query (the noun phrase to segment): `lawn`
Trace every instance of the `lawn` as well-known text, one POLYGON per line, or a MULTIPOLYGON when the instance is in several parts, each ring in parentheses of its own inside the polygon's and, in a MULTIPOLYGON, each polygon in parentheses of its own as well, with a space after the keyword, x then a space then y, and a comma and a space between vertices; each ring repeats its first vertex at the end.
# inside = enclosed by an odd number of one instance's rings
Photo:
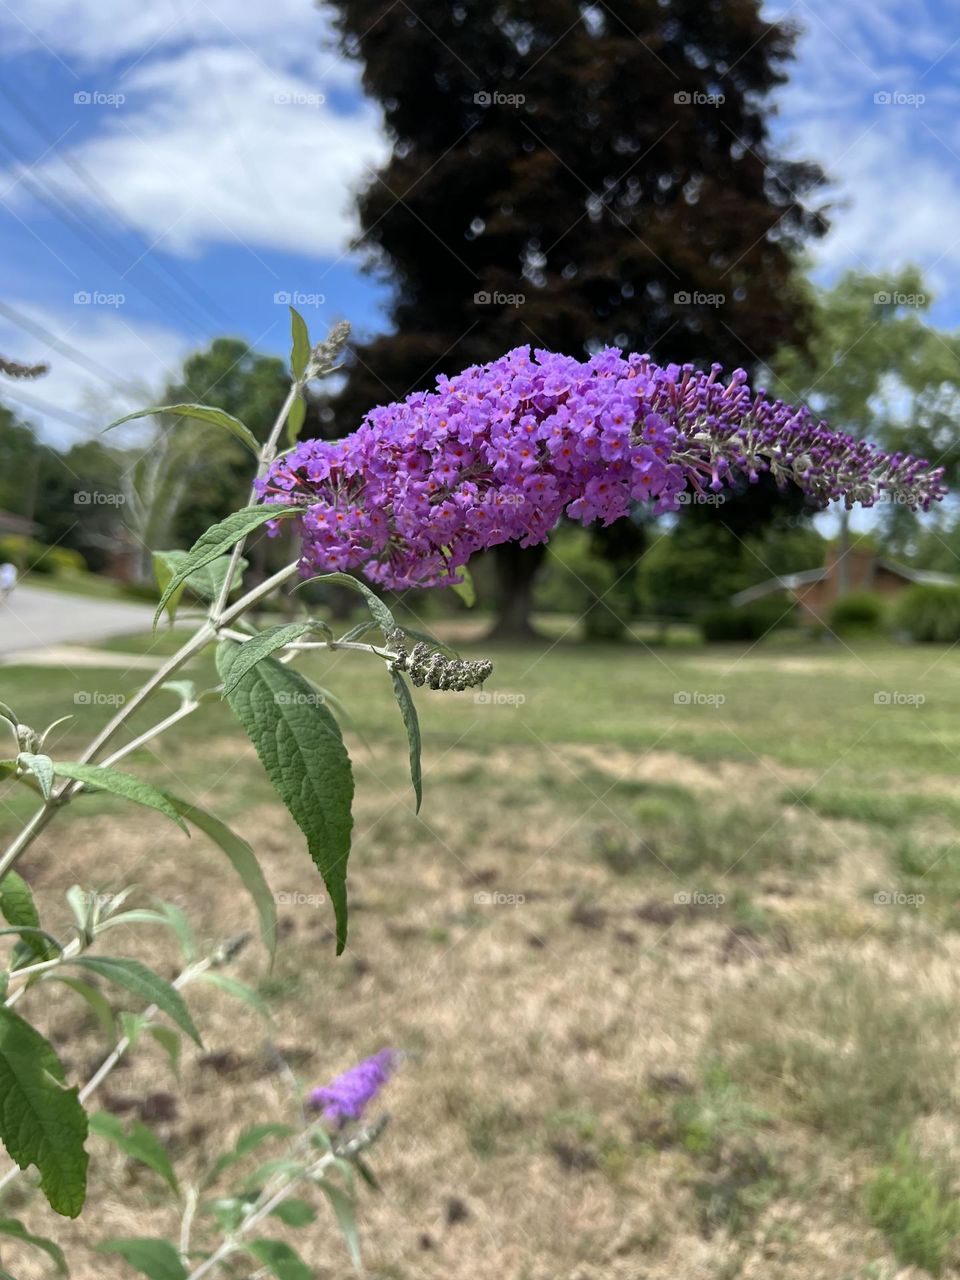
MULTIPOLYGON (((189 1179, 246 1125, 294 1113, 286 1066, 314 1084, 385 1044, 404 1050, 404 1066, 385 1097, 393 1118, 374 1159, 384 1194, 365 1194, 361 1217, 368 1273, 377 1280, 466 1280, 488 1275, 530 1280, 669 1280, 675 1277, 876 1280, 923 1274, 960 1275, 960 1223, 953 1198, 960 1147, 956 1028, 960 1025, 959 649, 778 642, 754 647, 581 647, 558 631, 547 645, 492 650, 496 672, 481 695, 420 692, 426 795, 420 818, 413 813, 402 730, 386 679, 366 655, 339 653, 308 668, 346 704, 357 783, 350 948, 335 960, 319 878, 221 703, 128 760, 129 767, 215 810, 254 843, 281 906, 282 940, 272 972, 251 943, 234 967, 270 1004, 272 1022, 199 986, 190 997, 206 1048, 185 1047, 178 1086, 157 1046, 144 1045, 99 1095, 101 1107, 150 1122, 189 1179)), ((215 848, 87 796, 24 860, 49 926, 67 930, 63 892, 73 881, 103 892, 134 879, 137 900, 175 899, 210 940, 253 927, 250 906, 215 848)), ((20 1189, 8 1193, 2 1210, 74 1242, 79 1280, 111 1280, 126 1273, 91 1247, 104 1236, 170 1232, 173 1221, 154 1176, 94 1142, 90 1212, 66 1228, 20 1189)), ((116 665, 119 653, 150 653, 150 638, 126 638, 104 649, 104 667, 0 670, 0 697, 34 725, 74 711, 54 754, 69 758, 143 675, 116 665)), ((41 1013, 77 1080, 95 1067, 97 1038, 67 991, 41 1013)), ((349 1274, 335 1230, 317 1228, 299 1241, 319 1280, 349 1274)), ((176 972, 170 941, 143 930, 114 944, 176 972)), ((47 1274, 25 1253, 18 1280, 47 1274)), ((191 674, 202 688, 214 679, 204 659, 191 674)), ((22 817, 30 798, 3 793, 22 817)))

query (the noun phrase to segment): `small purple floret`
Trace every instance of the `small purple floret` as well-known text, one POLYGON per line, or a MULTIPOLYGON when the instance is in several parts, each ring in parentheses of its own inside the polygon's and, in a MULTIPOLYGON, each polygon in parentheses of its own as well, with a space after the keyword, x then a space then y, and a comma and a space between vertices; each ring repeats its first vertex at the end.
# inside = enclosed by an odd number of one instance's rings
POLYGON ((600 519, 606 526, 628 514, 634 502, 647 501, 655 514, 677 510, 686 491, 716 491, 768 471, 781 486, 791 480, 821 505, 835 499, 868 506, 885 499, 924 509, 944 495, 943 471, 909 455, 886 454, 870 444, 830 430, 804 407, 794 407, 751 390, 742 368, 723 381, 719 364, 704 372, 689 364, 659 366, 650 357, 607 349, 585 361, 521 346, 494 362, 438 379, 435 389, 371 411, 357 431, 339 441, 306 440, 275 462, 260 488, 265 502, 301 503, 302 573, 360 569, 369 579, 390 588, 449 585, 474 553, 504 542, 543 543, 563 514, 586 525, 600 519))
POLYGON ((314 1108, 323 1108, 323 1119, 332 1126, 340 1128, 350 1121, 359 1120, 365 1108, 378 1094, 387 1082, 396 1065, 397 1055, 393 1049, 384 1049, 341 1074, 327 1085, 314 1089, 309 1096, 309 1102, 314 1108))

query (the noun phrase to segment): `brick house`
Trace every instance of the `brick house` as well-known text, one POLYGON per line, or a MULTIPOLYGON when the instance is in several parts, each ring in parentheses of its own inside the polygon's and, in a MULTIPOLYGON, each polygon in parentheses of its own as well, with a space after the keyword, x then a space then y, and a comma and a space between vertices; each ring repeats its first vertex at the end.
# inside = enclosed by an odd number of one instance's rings
POLYGON ((776 576, 742 591, 732 597, 731 603, 736 606, 745 605, 771 594, 782 592, 792 598, 798 609, 799 621, 809 623, 825 623, 832 607, 843 593, 870 591, 891 598, 914 584, 957 585, 959 579, 952 575, 918 570, 881 557, 874 550, 864 547, 852 546, 844 553, 832 546, 828 551, 825 564, 817 568, 776 576), (841 576, 841 561, 845 572, 841 576))

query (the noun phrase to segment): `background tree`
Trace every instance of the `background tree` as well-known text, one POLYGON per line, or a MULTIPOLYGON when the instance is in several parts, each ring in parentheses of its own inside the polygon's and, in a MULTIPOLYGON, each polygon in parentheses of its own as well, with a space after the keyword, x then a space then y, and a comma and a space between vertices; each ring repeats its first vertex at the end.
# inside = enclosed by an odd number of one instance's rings
MULTIPOLYGON (((884 447, 929 458, 946 468, 948 482, 955 483, 960 473, 960 335, 938 330, 924 318, 934 300, 917 269, 909 267, 885 276, 849 271, 829 290, 810 289, 810 330, 805 345, 784 347, 771 362, 775 390, 786 399, 803 400, 840 430, 879 441, 884 447)), ((887 549, 899 554, 910 552, 918 536, 917 517, 903 506, 889 505, 880 508, 882 538, 887 549)), ((847 513, 841 512, 840 551, 850 545, 847 513)), ((840 588, 845 589, 843 555, 839 562, 840 588)))
MULTIPOLYGON (((367 267, 393 281, 392 332, 360 344, 334 408, 337 431, 351 430, 369 407, 425 385, 438 373, 492 358, 525 342, 581 355, 606 343, 653 352, 665 359, 755 363, 802 333, 802 302, 793 286, 792 252, 825 224, 805 201, 823 177, 816 165, 787 161, 770 145, 768 99, 792 53, 793 32, 761 18, 759 0, 622 0, 593 6, 565 0, 462 0, 454 5, 426 0, 416 10, 384 0, 333 0, 344 50, 364 60, 364 88, 383 108, 393 154, 358 198, 367 267)), ((525 630, 537 550, 518 554, 511 545, 500 553, 499 629, 525 630)))

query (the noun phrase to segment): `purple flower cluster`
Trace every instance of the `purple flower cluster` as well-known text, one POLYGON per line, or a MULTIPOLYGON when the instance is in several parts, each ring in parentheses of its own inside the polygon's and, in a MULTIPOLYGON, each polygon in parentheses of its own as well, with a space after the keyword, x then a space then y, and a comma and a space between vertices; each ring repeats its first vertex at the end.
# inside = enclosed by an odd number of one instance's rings
POLYGON ((884 454, 872 445, 829 430, 803 409, 751 392, 743 369, 723 381, 719 364, 706 373, 687 365, 657 365, 650 357, 608 349, 585 361, 522 346, 491 363, 438 379, 436 389, 371 411, 357 431, 340 441, 305 440, 275 462, 261 488, 265 502, 301 503, 302 568, 305 573, 359 568, 372 580, 393 588, 449 584, 474 552, 516 539, 524 546, 544 542, 563 514, 586 524, 600 519, 606 525, 626 515, 634 502, 649 502, 655 514, 675 510, 688 488, 702 495, 768 470, 781 485, 791 479, 822 505, 836 498, 869 506, 885 496, 923 510, 944 495, 942 471, 909 456, 884 454))
POLYGON ((384 1049, 341 1074, 327 1085, 314 1089, 309 1096, 309 1101, 312 1106, 323 1109, 323 1119, 333 1127, 340 1128, 350 1121, 358 1120, 366 1107, 378 1094, 388 1080, 396 1065, 397 1055, 393 1049, 384 1049))

